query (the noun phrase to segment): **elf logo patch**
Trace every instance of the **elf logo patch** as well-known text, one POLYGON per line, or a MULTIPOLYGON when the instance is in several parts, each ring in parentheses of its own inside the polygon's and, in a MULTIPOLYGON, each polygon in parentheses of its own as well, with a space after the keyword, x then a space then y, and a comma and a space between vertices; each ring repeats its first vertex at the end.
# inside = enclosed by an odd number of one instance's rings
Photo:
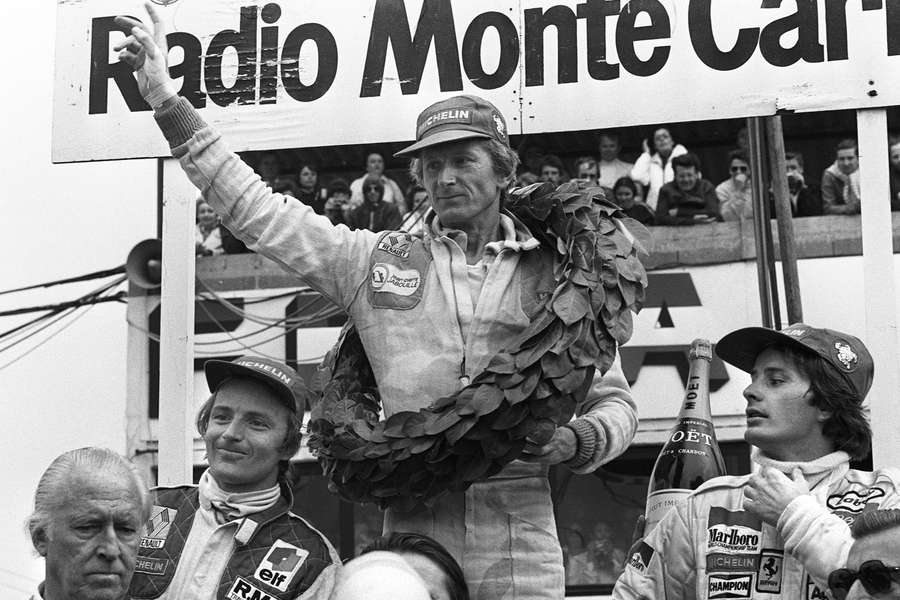
POLYGON ((140 544, 140 548, 149 549, 158 549, 162 548, 169 533, 171 524, 173 523, 177 514, 177 510, 171 508, 153 505, 151 515, 146 525, 146 533, 141 539, 140 544))
POLYGON ((628 566, 636 570, 641 573, 644 573, 654 553, 654 549, 642 541, 635 547, 633 547, 631 556, 628 561, 628 566))
POLYGON ((233 584, 226 595, 226 600, 277 600, 276 598, 251 584, 243 578, 238 577, 233 584))
POLYGON ((384 251, 404 259, 409 258, 410 250, 412 243, 412 235, 405 233, 391 233, 384 236, 378 243, 378 250, 384 251))
POLYGON ((839 495, 833 495, 828 498, 826 503, 829 508, 834 511, 844 511, 852 513, 858 513, 862 512, 866 505, 873 500, 885 496, 884 490, 877 488, 870 488, 872 489, 857 491, 851 490, 839 495))
POLYGON ((421 284, 421 275, 416 269, 398 269, 392 265, 384 263, 377 263, 372 267, 371 284, 374 291, 380 293, 390 293, 402 296, 410 296, 416 292, 421 284))
POLYGON ((289 585, 309 554, 309 551, 297 547, 282 540, 278 539, 270 548, 266 555, 254 573, 254 578, 283 592, 287 590, 289 585))
POLYGON ((750 594, 752 575, 709 575, 709 582, 708 596, 710 599, 723 598, 749 598, 750 594))

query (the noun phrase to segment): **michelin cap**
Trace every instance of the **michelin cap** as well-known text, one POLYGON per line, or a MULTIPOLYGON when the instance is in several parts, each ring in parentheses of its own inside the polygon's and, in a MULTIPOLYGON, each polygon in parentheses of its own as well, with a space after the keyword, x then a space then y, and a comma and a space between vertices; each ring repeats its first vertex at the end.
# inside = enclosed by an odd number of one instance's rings
POLYGON ((841 373, 857 394, 859 401, 863 400, 870 389, 874 373, 874 362, 869 352, 861 340, 854 336, 834 330, 814 327, 801 323, 795 323, 781 331, 760 327, 750 327, 737 330, 726 335, 716 344, 715 352, 725 361, 747 372, 751 371, 758 355, 766 347, 773 344, 781 344, 807 350, 821 357, 841 373))
POLYGON ((434 103, 419 114, 416 127, 416 142, 396 153, 395 157, 410 156, 425 148, 454 141, 476 138, 496 140, 508 146, 509 140, 506 122, 499 110, 491 103, 479 97, 471 95, 459 95, 434 103))
POLYGON ((204 368, 209 389, 215 391, 227 380, 231 378, 251 378, 266 384, 272 388, 283 402, 287 408, 302 416, 309 395, 309 391, 301 377, 290 367, 280 362, 262 357, 242 356, 231 361, 213 360, 206 361, 204 368))

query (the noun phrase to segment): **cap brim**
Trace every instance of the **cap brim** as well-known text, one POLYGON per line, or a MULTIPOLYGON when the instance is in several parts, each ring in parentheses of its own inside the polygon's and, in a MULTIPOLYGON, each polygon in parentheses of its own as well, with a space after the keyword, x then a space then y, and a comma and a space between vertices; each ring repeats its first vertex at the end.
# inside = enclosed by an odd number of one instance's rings
POLYGON ((810 348, 793 338, 778 331, 762 327, 749 327, 734 331, 724 336, 715 346, 715 352, 724 361, 746 372, 751 372, 758 356, 763 349, 775 343, 793 346, 809 351, 810 348))
POLYGON ((268 377, 253 369, 227 361, 215 360, 206 360, 204 367, 208 387, 213 392, 227 379, 231 377, 242 377, 254 379, 268 385, 280 398, 290 410, 296 411, 295 399, 293 391, 285 385, 278 382, 272 378, 268 377))
POLYGON ((478 132, 467 130, 456 129, 452 130, 445 130, 431 134, 422 140, 411 145, 401 150, 394 154, 395 157, 407 157, 425 148, 440 144, 466 139, 476 138, 485 139, 491 139, 491 136, 478 132))

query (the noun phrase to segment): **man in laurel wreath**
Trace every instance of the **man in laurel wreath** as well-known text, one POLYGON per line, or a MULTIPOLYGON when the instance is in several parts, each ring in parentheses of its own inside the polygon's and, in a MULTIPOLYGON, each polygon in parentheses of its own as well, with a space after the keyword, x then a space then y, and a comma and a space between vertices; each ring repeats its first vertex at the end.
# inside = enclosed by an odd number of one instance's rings
MULTIPOLYGON (((543 244, 503 206, 519 160, 510 146, 505 118, 491 103, 474 96, 452 96, 425 109, 416 120, 416 142, 397 154, 412 158, 411 171, 432 197, 424 238, 401 232, 376 233, 337 226, 305 205, 273 193, 176 90, 167 71, 167 49, 162 21, 148 3, 152 27, 121 16, 117 22, 128 37, 115 47, 121 59, 135 69, 140 90, 184 171, 222 218, 222 223, 252 249, 276 261, 347 312, 355 324, 376 378, 385 417, 403 411, 421 411, 437 399, 462 390, 487 367, 490 359, 527 327, 554 290, 553 260, 556 249, 543 244)), ((472 484, 464 492, 444 493, 430 504, 405 513, 387 509, 384 530, 427 534, 445 546, 462 566, 473 599, 558 599, 564 595, 563 563, 550 494, 548 466, 561 463, 576 473, 588 473, 625 451, 637 428, 636 407, 612 346, 605 374, 587 378, 575 405, 577 418, 516 450, 521 456, 493 477, 472 484)))

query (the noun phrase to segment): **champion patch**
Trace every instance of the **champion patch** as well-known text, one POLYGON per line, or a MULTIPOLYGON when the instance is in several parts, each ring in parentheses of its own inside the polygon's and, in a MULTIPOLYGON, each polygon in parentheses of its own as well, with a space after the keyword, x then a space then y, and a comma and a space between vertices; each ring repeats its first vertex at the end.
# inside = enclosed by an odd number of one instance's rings
POLYGON ((410 251, 412 244, 413 238, 410 234, 404 233, 391 233, 382 237, 378 244, 377 249, 399 257, 405 259, 409 257, 410 251))
POLYGON ((783 558, 783 552, 772 549, 764 549, 760 555, 759 566, 757 573, 756 591, 764 593, 780 594, 781 590, 783 558))
POLYGON ((147 531, 146 535, 142 536, 140 543, 140 548, 151 549, 159 549, 163 547, 170 530, 171 525, 174 521, 177 514, 177 510, 171 508, 153 505, 151 515, 146 526, 147 531))
POLYGON ((277 600, 276 598, 259 588, 253 585, 243 578, 238 577, 233 584, 226 595, 226 600, 277 600))
POLYGON ((137 572, 149 575, 163 575, 165 572, 169 562, 169 559, 161 559, 137 556, 135 563, 135 572, 137 572))
POLYGON ((871 488, 866 490, 862 490, 858 492, 853 490, 840 494, 829 496, 825 504, 833 511, 842 511, 857 514, 863 511, 868 503, 878 498, 885 496, 885 492, 880 488, 871 488))
POLYGON ((415 293, 421 285, 421 275, 417 270, 411 269, 398 269, 392 265, 384 263, 378 263, 373 266, 371 276, 371 284, 374 291, 381 293, 390 293, 402 296, 409 296, 415 293))
POLYGON ((752 575, 747 574, 745 575, 710 575, 708 579, 708 599, 727 598, 749 598, 751 591, 752 575))
POLYGON ((254 578, 282 592, 287 591, 288 587, 309 554, 308 550, 299 548, 282 540, 278 539, 271 547, 254 573, 254 578))
POLYGON ((846 371, 851 372, 855 371, 859 363, 858 356, 851 346, 845 341, 841 340, 834 343, 834 347, 836 351, 835 357, 843 366, 846 371))
POLYGON ((640 573, 644 573, 646 570, 654 553, 654 549, 642 541, 640 541, 637 546, 632 548, 630 557, 627 564, 631 568, 636 570, 640 573))

